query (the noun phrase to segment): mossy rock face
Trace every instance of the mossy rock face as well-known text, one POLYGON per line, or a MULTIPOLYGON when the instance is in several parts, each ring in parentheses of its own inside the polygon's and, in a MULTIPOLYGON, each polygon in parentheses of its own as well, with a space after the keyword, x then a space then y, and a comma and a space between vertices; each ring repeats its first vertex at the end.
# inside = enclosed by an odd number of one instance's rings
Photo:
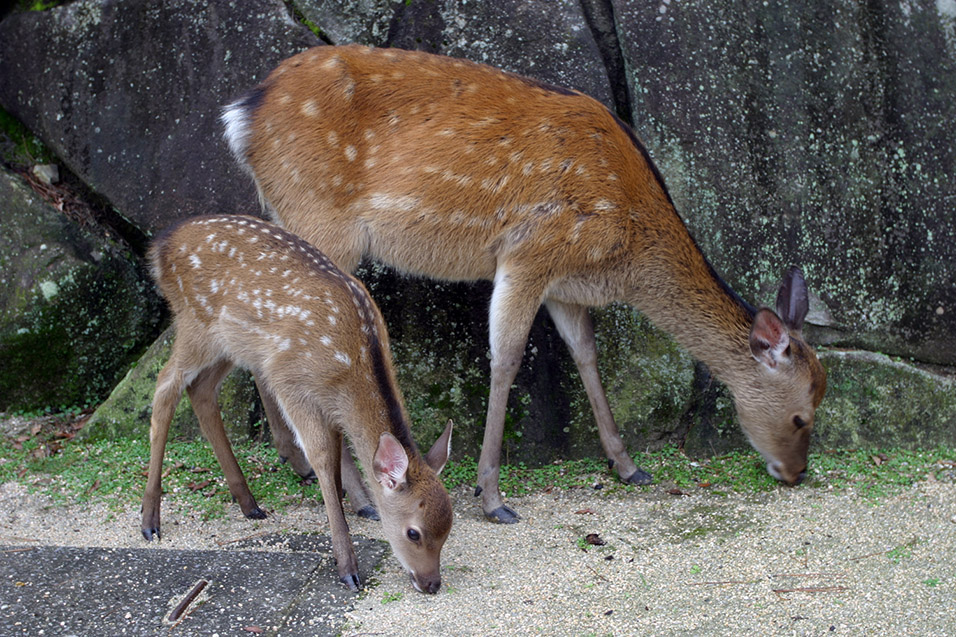
POLYGON ((155 337, 163 308, 143 267, 125 248, 92 230, 78 226, 35 195, 17 176, 2 170, 0 177, 0 286, 0 410, 8 411, 81 406, 95 403, 104 398, 141 351, 155 337))
POLYGON ((790 264, 800 265, 820 309, 809 321, 819 326, 814 338, 835 347, 875 350, 943 365, 956 365, 956 211, 952 173, 956 160, 956 127, 944 124, 956 120, 956 60, 952 9, 928 2, 916 11, 910 4, 890 1, 826 3, 703 2, 663 4, 612 0, 623 57, 626 61, 633 123, 656 161, 679 211, 716 269, 746 298, 761 289, 760 301, 772 300, 775 283, 790 264))
POLYGON ((144 232, 154 232, 185 216, 217 212, 257 212, 255 189, 227 150, 218 116, 221 106, 258 83, 279 61, 320 42, 310 31, 291 20, 285 5, 268 0, 245 0, 241 2, 156 2, 152 0, 78 0, 49 11, 12 14, 0 22, 0 104, 37 135, 79 178, 107 199, 144 232))
POLYGON ((818 448, 879 447, 931 448, 939 445, 956 446, 956 381, 953 377, 930 372, 884 355, 866 352, 823 351, 820 357, 828 372, 828 388, 826 397, 817 412, 813 446, 818 448))
MULTIPOLYGON (((96 440, 117 437, 148 437, 153 398, 157 377, 169 357, 173 340, 173 328, 168 328, 153 344, 117 386, 107 400, 99 406, 79 435, 83 438, 96 440)), ((219 398, 221 413, 227 434, 231 439, 238 440, 262 435, 262 409, 251 374, 244 370, 235 369, 223 381, 219 398)), ((177 407, 170 429, 170 438, 194 439, 200 436, 199 425, 185 392, 177 407)))

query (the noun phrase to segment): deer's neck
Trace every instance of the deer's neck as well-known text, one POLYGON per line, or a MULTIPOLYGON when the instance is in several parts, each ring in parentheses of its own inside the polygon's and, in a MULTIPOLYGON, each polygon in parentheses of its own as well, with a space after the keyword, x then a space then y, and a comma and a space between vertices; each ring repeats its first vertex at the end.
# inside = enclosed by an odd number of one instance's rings
POLYGON ((668 333, 695 358, 705 363, 717 377, 734 389, 735 381, 754 367, 749 348, 749 334, 755 310, 728 287, 710 266, 682 225, 674 241, 665 242, 659 241, 639 253, 630 267, 629 303, 644 313, 655 325, 668 333))

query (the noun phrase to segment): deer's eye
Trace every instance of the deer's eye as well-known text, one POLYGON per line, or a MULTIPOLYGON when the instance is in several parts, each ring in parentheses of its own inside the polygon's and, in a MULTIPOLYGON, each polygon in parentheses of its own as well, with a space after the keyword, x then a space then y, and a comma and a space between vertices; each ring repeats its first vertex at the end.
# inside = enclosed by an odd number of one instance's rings
POLYGON ((793 416, 793 423, 796 429, 801 429, 807 425, 807 424, 802 418, 798 416, 793 416))
POLYGON ((407 530, 406 534, 409 540, 413 542, 419 542, 421 538, 420 533, 415 529, 411 528, 407 530))

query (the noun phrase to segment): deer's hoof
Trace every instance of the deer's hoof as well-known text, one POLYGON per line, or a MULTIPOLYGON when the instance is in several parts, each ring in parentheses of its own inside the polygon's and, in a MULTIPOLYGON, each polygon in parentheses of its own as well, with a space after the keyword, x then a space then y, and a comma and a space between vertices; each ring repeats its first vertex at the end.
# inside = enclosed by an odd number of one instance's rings
POLYGON ((155 536, 157 540, 161 540, 161 535, 160 530, 158 526, 154 527, 141 529, 142 534, 146 541, 151 541, 154 536, 155 536))
POLYGON ((485 516, 489 521, 500 524, 516 524, 520 519, 519 515, 512 509, 506 505, 503 505, 490 512, 486 512, 485 516))
POLYGON ((639 468, 624 481, 629 484, 640 485, 647 485, 652 483, 653 479, 651 474, 639 468))
POLYGON ((380 517, 375 507, 371 505, 366 505, 357 511, 356 514, 360 517, 376 521, 380 521, 380 517))
POLYGON ((312 484, 317 481, 317 476, 314 470, 312 470, 307 474, 301 477, 301 483, 307 485, 312 484))
POLYGON ((352 592, 358 592, 361 588, 361 583, 358 573, 352 573, 344 576, 340 577, 340 581, 344 583, 352 592))
POLYGON ((245 514, 246 517, 250 519, 264 519, 268 517, 266 513, 261 509, 257 506, 248 513, 245 514))

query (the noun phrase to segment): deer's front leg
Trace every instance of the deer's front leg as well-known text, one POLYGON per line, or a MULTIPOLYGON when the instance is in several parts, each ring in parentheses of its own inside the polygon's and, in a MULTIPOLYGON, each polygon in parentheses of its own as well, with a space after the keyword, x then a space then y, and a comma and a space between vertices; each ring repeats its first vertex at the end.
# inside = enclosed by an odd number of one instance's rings
POLYGON ((301 448, 295 443, 294 436, 278 406, 270 390, 260 379, 256 378, 256 384, 266 415, 272 437, 273 443, 282 462, 288 461, 293 470, 301 477, 304 482, 309 483, 316 481, 316 474, 301 448))
POLYGON ((342 435, 328 427, 322 427, 320 431, 316 431, 303 435, 303 441, 308 451, 307 456, 316 470, 330 527, 333 555, 335 559, 340 580, 353 591, 358 591, 362 586, 358 571, 357 559, 351 542, 350 533, 343 509, 341 498, 342 487, 340 476, 340 467, 342 447, 342 435))
POLYGON ((487 415, 481 452, 478 467, 478 483, 475 494, 481 496, 483 513, 488 520, 498 523, 512 524, 519 520, 518 514, 510 507, 504 504, 499 487, 500 460, 503 432, 509 392, 522 360, 529 330, 540 303, 540 294, 530 286, 520 284, 520 280, 504 267, 499 267, 495 280, 495 287, 492 295, 489 320, 489 336, 492 356, 491 365, 491 383, 487 415))
MULTIPOLYGON (((287 461, 306 484, 317 480, 316 474, 305 454, 295 441, 292 431, 268 387, 257 378, 256 383, 266 414, 274 445, 282 462, 287 461)), ((379 515, 366 490, 360 473, 343 439, 341 470, 341 479, 343 487, 356 514, 369 519, 380 520, 379 515)))

